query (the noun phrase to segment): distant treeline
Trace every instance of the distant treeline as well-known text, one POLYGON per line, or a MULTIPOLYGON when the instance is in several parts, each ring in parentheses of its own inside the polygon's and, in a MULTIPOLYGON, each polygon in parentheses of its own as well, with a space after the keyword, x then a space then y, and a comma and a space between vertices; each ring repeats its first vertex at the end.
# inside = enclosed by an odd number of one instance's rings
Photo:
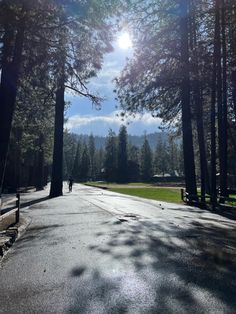
POLYGON ((112 182, 150 181, 154 174, 164 175, 169 174, 173 176, 183 175, 183 169, 182 146, 179 139, 174 138, 166 133, 157 133, 140 136, 128 136, 126 126, 121 126, 118 135, 110 129, 106 138, 99 137, 91 135, 89 136, 83 135, 79 136, 74 134, 65 133, 64 140, 64 178, 73 177, 76 182, 91 180, 104 180, 112 182))
MULTIPOLYGON (((163 132, 157 132, 146 134, 147 139, 152 150, 155 150, 156 146, 156 144, 159 139, 166 143, 167 139, 168 141, 169 135, 167 132, 161 131, 163 132)), ((140 148, 143 144, 144 139, 145 135, 132 135, 128 134, 128 142, 140 148)), ((107 136, 103 136, 93 135, 96 149, 105 148, 106 144, 107 136)), ((81 140, 86 142, 86 144, 88 144, 90 135, 84 134, 79 135, 74 133, 70 135, 73 137, 77 140, 81 139, 81 140)), ((176 139, 177 143, 178 142, 182 141, 180 139, 176 139)))

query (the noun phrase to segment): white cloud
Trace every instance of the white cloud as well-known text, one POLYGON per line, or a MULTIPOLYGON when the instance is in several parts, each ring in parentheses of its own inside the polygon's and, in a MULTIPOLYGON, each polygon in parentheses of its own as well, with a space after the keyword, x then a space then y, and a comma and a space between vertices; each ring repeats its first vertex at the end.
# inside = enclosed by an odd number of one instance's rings
POLYGON ((114 78, 119 76, 121 71, 126 63, 127 58, 131 57, 132 55, 132 49, 128 51, 122 51, 122 49, 118 49, 116 46, 114 52, 111 53, 104 56, 104 60, 103 65, 101 71, 98 72, 97 77, 93 78, 90 82, 88 86, 93 90, 93 89, 98 92, 102 95, 106 95, 110 96, 113 94, 114 84, 112 81, 114 78))
POLYGON ((74 115, 69 117, 65 127, 71 131, 78 133, 88 133, 92 132, 95 134, 106 134, 108 129, 111 128, 116 131, 123 124, 127 125, 129 131, 133 134, 140 134, 149 129, 153 131, 157 130, 161 123, 161 119, 153 117, 150 113, 136 114, 135 117, 131 116, 123 119, 119 116, 120 112, 119 110, 111 112, 113 113, 106 115, 74 115))
MULTIPOLYGON (((98 73, 96 77, 93 77, 87 85, 89 92, 93 94, 96 94, 104 98, 109 98, 114 97, 114 95, 113 91, 115 87, 113 81, 113 79, 119 75, 122 68, 118 61, 111 61, 107 60, 103 65, 102 70, 98 73)), ((76 95, 76 93, 67 88, 66 91, 66 96, 69 97, 76 95)))
POLYGON ((93 123, 98 123, 96 122, 107 123, 113 123, 111 124, 118 123, 118 124, 121 122, 119 122, 117 117, 112 115, 103 116, 81 115, 75 115, 70 117, 69 116, 68 122, 67 120, 66 127, 69 129, 75 129, 78 127, 84 126, 93 123))
MULTIPOLYGON (((114 43, 114 51, 111 53, 105 54, 102 66, 102 70, 98 71, 97 76, 93 77, 89 82, 87 86, 91 94, 92 93, 99 94, 103 98, 107 99, 114 98, 114 94, 113 92, 115 85, 113 81, 115 77, 118 77, 126 63, 127 58, 131 57, 133 53, 132 49, 126 50, 125 51, 119 48, 117 42, 114 43)), ((66 89, 66 96, 70 97, 76 94, 68 89, 66 89)))

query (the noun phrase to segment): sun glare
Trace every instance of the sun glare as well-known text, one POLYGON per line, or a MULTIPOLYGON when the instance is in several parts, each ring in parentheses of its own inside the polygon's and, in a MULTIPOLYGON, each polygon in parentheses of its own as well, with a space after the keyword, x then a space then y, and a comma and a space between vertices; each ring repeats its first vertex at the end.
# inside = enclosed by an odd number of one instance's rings
POLYGON ((132 42, 130 37, 128 33, 126 32, 124 33, 123 33, 119 36, 118 40, 118 44, 121 49, 128 49, 132 47, 132 42))

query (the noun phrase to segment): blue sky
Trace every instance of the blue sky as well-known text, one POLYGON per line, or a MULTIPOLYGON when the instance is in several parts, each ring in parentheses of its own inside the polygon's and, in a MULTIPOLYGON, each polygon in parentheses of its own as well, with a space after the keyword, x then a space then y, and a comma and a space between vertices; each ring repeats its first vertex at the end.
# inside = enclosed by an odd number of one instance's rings
POLYGON ((148 112, 142 115, 138 115, 134 118, 129 118, 128 121, 122 121, 117 115, 120 111, 116 107, 118 104, 115 99, 115 95, 113 91, 115 87, 112 81, 120 72, 126 63, 126 59, 132 57, 132 48, 126 49, 119 48, 117 39, 113 44, 114 50, 112 53, 105 55, 102 70, 98 73, 97 77, 92 79, 88 86, 91 92, 95 93, 99 93, 99 95, 105 99, 100 110, 93 108, 91 103, 87 98, 75 96, 66 93, 66 100, 71 102, 71 106, 67 109, 66 116, 68 119, 66 126, 72 132, 79 134, 88 134, 92 133, 95 135, 103 136, 107 135, 109 127, 117 133, 122 123, 127 125, 128 133, 134 135, 142 135, 145 131, 148 133, 158 132, 159 130, 160 120, 151 116, 148 112))

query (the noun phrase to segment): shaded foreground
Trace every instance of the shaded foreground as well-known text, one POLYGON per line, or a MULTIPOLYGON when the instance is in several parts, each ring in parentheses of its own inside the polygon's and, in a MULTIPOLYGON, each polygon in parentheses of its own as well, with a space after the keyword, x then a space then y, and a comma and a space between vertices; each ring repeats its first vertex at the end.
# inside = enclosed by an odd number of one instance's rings
POLYGON ((33 206, 24 209, 25 215, 30 216, 33 221, 23 237, 17 241, 12 251, 4 258, 0 275, 0 281, 6 283, 0 287, 1 313, 157 313, 234 313, 236 306, 236 255, 235 251, 236 243, 235 221, 205 211, 184 206, 139 199, 76 184, 73 192, 57 199, 45 200, 46 192, 38 192, 25 196, 25 201, 32 202, 33 206))

